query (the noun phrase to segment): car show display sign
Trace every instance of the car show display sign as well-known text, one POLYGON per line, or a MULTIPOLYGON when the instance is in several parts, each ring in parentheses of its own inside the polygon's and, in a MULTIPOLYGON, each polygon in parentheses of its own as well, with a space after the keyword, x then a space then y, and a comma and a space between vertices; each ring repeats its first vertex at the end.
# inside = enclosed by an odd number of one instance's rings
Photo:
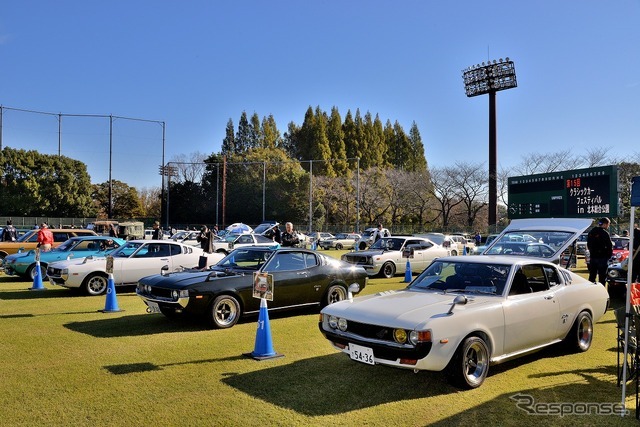
POLYGON ((254 275, 253 297, 256 298, 264 299, 269 301, 273 301, 273 275, 271 274, 260 272, 255 272, 254 275))
POLYGON ((106 259, 106 270, 107 274, 113 274, 114 264, 114 260, 113 256, 107 256, 106 259))
POLYGON ((617 165, 607 166, 512 177, 508 177, 508 217, 511 219, 552 217, 557 218, 569 217, 574 218, 588 218, 619 215, 619 200, 618 169, 617 165))

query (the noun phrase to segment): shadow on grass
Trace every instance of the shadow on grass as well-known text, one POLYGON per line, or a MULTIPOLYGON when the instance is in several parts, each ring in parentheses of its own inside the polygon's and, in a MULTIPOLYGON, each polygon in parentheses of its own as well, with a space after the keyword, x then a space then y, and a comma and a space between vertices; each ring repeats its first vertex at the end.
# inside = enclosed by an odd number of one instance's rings
POLYGON ((206 364, 237 360, 245 358, 242 356, 232 356, 234 357, 229 357, 214 359, 207 359, 184 362, 170 363, 157 365, 149 362, 134 363, 126 364, 105 366, 106 370, 115 375, 123 375, 128 374, 162 370, 162 368, 174 366, 206 364))
MULTIPOLYGON (((628 409, 624 418, 619 415, 624 409, 621 403, 621 389, 612 382, 605 379, 610 373, 606 367, 549 374, 549 375, 575 374, 581 379, 542 388, 524 389, 499 395, 489 401, 429 425, 434 426, 468 426, 482 419, 488 426, 511 418, 511 425, 531 426, 540 425, 580 425, 601 426, 630 425, 634 421, 634 411, 628 409)), ((532 375, 533 379, 547 374, 532 375)))
POLYGON ((109 317, 122 312, 115 312, 113 313, 105 313, 106 318, 102 319, 78 322, 72 322, 62 325, 73 331, 89 335, 98 338, 105 338, 133 336, 151 335, 161 333, 196 331, 200 331, 206 328, 188 319, 168 319, 162 315, 156 315, 144 314, 114 317, 109 317))
POLYGON ((22 290, 16 290, 0 291, 0 300, 18 300, 39 299, 62 298, 68 297, 74 295, 65 289, 50 289, 46 288, 43 290, 31 290, 27 287, 22 290))
POLYGON ((353 362, 345 354, 333 354, 297 361, 290 364, 274 367, 266 367, 257 371, 240 374, 229 373, 222 382, 248 395, 278 406, 311 416, 336 415, 387 403, 458 392, 444 380, 442 374, 423 371, 417 374, 407 370, 401 370, 379 366, 373 367, 353 362))

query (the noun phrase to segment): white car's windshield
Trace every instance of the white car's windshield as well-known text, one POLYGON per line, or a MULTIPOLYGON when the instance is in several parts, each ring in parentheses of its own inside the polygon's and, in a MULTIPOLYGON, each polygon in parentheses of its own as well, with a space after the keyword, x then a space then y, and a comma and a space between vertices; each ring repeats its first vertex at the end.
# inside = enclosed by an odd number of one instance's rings
POLYGON ((458 292, 466 292, 499 295, 503 293, 511 266, 500 264, 475 263, 460 261, 450 262, 434 261, 421 275, 410 284, 408 288, 414 290, 432 290, 458 292))
POLYGON ((386 238, 381 238, 375 242, 371 245, 370 249, 389 250, 397 251, 401 250, 404 243, 406 239, 390 237, 384 237, 386 238))
POLYGON ((137 250, 143 245, 143 243, 135 242, 128 242, 122 246, 111 253, 112 257, 129 257, 137 250))

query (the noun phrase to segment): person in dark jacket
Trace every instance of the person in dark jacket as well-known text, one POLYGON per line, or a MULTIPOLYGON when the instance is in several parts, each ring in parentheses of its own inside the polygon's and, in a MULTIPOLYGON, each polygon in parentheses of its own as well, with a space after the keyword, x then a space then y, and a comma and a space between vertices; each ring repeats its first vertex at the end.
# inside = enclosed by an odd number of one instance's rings
POLYGON ((212 230, 211 230, 205 225, 203 225, 200 234, 196 237, 196 241, 200 243, 201 247, 205 253, 213 253, 213 241, 215 240, 215 236, 212 230))
POLYGON ((299 239, 293 229, 293 225, 290 221, 285 224, 285 231, 281 235, 281 245, 284 247, 298 247, 299 243, 299 239))
POLYGON ((160 223, 157 221, 155 221, 152 226, 153 229, 152 238, 158 240, 158 239, 162 239, 163 237, 162 229, 160 227, 160 223))
POLYGON ((608 230, 610 223, 608 218, 604 217, 599 220, 598 225, 591 230, 588 234, 587 241, 587 247, 590 253, 589 274, 589 281, 595 282, 597 276, 603 286, 606 282, 608 262, 613 253, 613 245, 608 230))

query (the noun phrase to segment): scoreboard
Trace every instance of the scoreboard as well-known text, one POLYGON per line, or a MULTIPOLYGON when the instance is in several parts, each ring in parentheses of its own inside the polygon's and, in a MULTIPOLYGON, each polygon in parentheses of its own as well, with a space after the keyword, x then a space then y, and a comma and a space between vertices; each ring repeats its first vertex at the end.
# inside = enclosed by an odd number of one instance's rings
POLYGON ((509 219, 532 218, 566 217, 575 218, 584 218, 619 215, 618 174, 617 166, 608 166, 513 177, 508 177, 508 215, 509 219))

